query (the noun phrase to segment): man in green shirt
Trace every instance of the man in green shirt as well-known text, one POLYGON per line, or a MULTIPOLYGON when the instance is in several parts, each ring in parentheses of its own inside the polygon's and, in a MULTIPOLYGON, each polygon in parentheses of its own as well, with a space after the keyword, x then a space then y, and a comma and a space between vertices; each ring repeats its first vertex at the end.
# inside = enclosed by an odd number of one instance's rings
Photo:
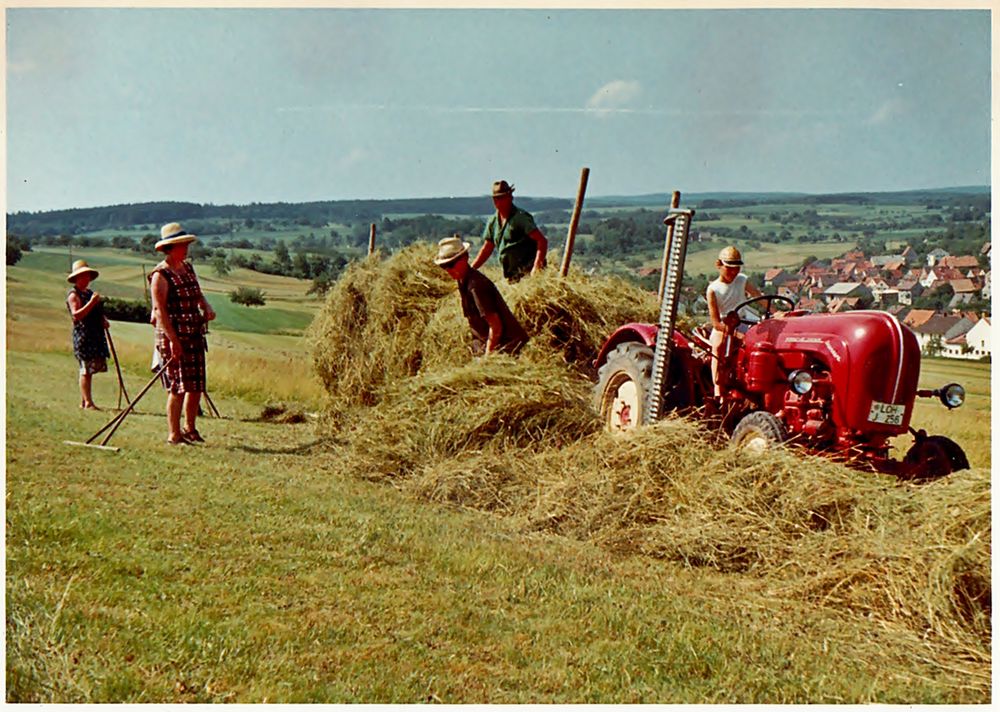
POLYGON ((483 233, 484 243, 471 265, 472 269, 478 269, 498 247, 504 277, 510 282, 516 282, 528 273, 534 274, 545 267, 548 243, 544 234, 537 228, 531 214, 513 205, 512 193, 515 189, 504 180, 493 182, 492 197, 497 212, 489 220, 483 233))

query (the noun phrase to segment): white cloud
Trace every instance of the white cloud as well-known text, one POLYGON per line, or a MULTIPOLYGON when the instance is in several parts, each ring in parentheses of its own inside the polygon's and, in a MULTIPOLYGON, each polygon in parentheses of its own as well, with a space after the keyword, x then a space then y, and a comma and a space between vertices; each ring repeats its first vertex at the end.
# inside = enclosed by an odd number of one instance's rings
POLYGON ((892 119, 904 113, 906 106, 902 100, 897 98, 893 98, 886 101, 876 109, 874 113, 867 118, 866 123, 870 125, 878 125, 886 123, 892 119))
POLYGON ((587 111, 595 112, 602 114, 613 112, 630 112, 628 105, 641 94, 642 90, 641 84, 637 81, 631 80, 614 80, 599 88, 587 101, 585 107, 587 111))
POLYGON ((368 154, 365 150, 357 147, 350 150, 347 154, 342 157, 339 162, 340 166, 344 168, 349 168, 362 163, 367 160, 368 154))

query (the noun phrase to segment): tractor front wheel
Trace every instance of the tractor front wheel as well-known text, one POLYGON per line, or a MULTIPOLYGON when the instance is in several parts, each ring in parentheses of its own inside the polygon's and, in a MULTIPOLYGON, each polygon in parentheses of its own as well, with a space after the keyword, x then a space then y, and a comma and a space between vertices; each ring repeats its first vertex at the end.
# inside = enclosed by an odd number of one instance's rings
POLYGON ((598 380, 595 390, 595 406, 606 429, 612 432, 629 431, 642 424, 646 405, 646 396, 649 390, 652 378, 653 349, 639 342, 627 342, 618 345, 608 356, 598 373, 598 380))
POLYGON ((731 435, 731 442, 734 448, 748 451, 756 454, 771 449, 785 441, 787 436, 783 423, 772 413, 765 411, 753 411, 741 419, 731 435))
POLYGON ((909 449, 904 458, 904 462, 910 467, 910 477, 919 480, 937 479, 956 471, 970 468, 966 455, 960 446, 952 440, 943 436, 929 436, 918 441, 909 449))

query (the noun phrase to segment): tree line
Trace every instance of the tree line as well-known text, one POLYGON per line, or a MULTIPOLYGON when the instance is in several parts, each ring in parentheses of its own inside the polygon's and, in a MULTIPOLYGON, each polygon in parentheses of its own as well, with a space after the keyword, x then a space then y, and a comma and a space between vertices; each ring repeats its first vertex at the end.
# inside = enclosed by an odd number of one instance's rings
MULTIPOLYGON (((376 222, 387 214, 427 214, 473 216, 489 215, 494 210, 489 195, 473 197, 421 198, 370 200, 336 200, 299 203, 251 203, 247 205, 220 205, 165 201, 35 212, 21 211, 6 214, 8 230, 29 237, 90 232, 146 226, 152 231, 167 222, 178 221, 197 234, 223 234, 239 224, 274 221, 291 221, 299 225, 321 228, 331 223, 351 224, 376 222)), ((529 211, 572 208, 570 199, 518 197, 518 204, 529 211)))

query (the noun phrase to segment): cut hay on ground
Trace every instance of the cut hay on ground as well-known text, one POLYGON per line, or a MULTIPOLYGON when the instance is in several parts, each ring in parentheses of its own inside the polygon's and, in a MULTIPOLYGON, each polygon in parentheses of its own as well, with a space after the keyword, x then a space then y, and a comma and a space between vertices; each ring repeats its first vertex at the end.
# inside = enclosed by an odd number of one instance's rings
MULTIPOLYGON (((800 600, 904 626, 923 638, 933 637, 969 662, 988 663, 991 632, 989 472, 976 470, 926 485, 901 485, 890 477, 857 472, 828 461, 791 452, 776 452, 755 459, 705 445, 696 426, 681 420, 670 420, 623 438, 599 432, 573 442, 533 443, 531 449, 482 450, 476 447, 444 460, 437 450, 418 464, 410 455, 401 488, 429 500, 502 513, 521 521, 524 527, 587 540, 625 555, 640 554, 751 577, 759 583, 762 595, 800 600)), ((412 432, 398 432, 402 440, 420 439, 412 432)))

